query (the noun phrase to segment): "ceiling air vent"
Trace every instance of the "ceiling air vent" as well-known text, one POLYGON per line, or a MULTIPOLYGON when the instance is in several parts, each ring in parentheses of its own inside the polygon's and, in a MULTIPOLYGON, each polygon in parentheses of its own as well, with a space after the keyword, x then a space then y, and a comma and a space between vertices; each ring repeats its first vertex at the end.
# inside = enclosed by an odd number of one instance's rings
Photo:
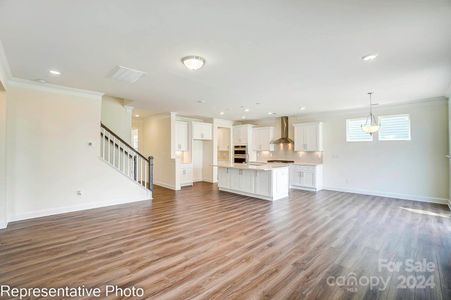
POLYGON ((146 73, 142 71, 137 70, 118 65, 109 73, 108 77, 116 80, 125 82, 129 83, 133 83, 140 79, 142 77, 146 75, 146 73))

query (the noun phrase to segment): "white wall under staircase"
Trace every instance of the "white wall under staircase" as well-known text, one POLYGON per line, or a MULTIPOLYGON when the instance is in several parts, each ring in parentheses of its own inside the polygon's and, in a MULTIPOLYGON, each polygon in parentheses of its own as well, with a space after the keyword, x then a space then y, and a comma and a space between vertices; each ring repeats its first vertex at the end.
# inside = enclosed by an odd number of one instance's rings
POLYGON ((9 80, 8 84, 7 99, 8 103, 7 122, 7 178, 8 220, 13 221, 60 213, 150 199, 152 194, 147 190, 110 166, 99 157, 100 145, 101 94, 54 86, 19 80, 9 80), (81 190, 81 195, 76 194, 81 190))

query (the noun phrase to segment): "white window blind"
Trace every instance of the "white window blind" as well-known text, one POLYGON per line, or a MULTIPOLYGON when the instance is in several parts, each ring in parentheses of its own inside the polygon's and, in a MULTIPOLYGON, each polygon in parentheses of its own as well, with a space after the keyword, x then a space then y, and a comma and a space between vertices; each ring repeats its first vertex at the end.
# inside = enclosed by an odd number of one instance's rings
POLYGON ((369 134, 364 132, 361 127, 366 122, 366 118, 362 118, 358 119, 347 119, 346 122, 346 138, 347 142, 355 142, 372 141, 373 139, 372 135, 369 134))
POLYGON ((402 115, 380 116, 379 119, 380 128, 379 133, 379 140, 383 141, 406 140, 411 140, 410 117, 406 113, 402 115))

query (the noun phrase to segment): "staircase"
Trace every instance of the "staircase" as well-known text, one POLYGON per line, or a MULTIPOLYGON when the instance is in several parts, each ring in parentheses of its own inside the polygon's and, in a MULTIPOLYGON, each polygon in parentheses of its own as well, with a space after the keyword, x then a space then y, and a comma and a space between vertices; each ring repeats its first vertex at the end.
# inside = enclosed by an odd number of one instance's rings
POLYGON ((103 160, 121 173, 145 188, 151 191, 153 190, 153 156, 146 158, 102 123, 101 122, 100 141, 100 156, 103 160))

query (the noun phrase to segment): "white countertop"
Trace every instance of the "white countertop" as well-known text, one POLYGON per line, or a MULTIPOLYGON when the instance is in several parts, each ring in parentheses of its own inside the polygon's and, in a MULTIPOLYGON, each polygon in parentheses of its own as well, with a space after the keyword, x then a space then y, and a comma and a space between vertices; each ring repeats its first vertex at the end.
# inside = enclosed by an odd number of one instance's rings
POLYGON ((323 165, 320 163, 295 163, 297 162, 293 163, 294 165, 309 166, 314 166, 323 165))
POLYGON ((241 169, 258 170, 267 171, 278 168, 285 168, 289 167, 289 164, 281 163, 269 163, 271 164, 265 163, 253 163, 251 162, 250 164, 236 163, 238 164, 232 163, 219 163, 216 165, 212 165, 215 167, 230 168, 241 169))
POLYGON ((270 163, 258 161, 255 161, 250 163, 268 164, 280 164, 289 165, 287 166, 294 164, 294 165, 309 166, 315 166, 322 165, 322 163, 315 163, 303 162, 285 163, 270 163))

